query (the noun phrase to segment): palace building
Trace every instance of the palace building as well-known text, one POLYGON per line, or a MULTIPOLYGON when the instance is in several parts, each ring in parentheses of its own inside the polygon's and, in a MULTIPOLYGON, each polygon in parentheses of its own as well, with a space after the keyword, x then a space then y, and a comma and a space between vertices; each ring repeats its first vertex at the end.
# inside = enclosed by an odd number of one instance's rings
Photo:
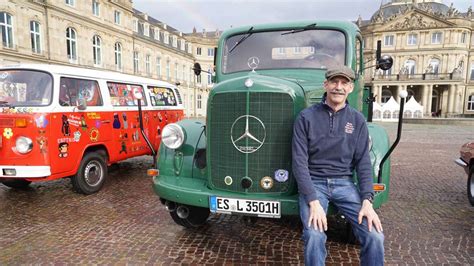
POLYGON ((394 60, 394 65, 390 70, 384 71, 368 68, 365 73, 366 85, 372 87, 377 103, 383 105, 393 96, 399 103, 398 93, 402 90, 407 90, 409 95, 422 105, 424 117, 438 116, 445 117, 474 117, 474 16, 471 7, 464 12, 458 10, 451 5, 447 6, 440 0, 394 0, 386 3, 382 3, 379 10, 368 20, 358 19, 356 23, 361 29, 363 35, 365 47, 364 56, 368 65, 373 65, 377 41, 382 40, 382 53, 391 55, 394 60))

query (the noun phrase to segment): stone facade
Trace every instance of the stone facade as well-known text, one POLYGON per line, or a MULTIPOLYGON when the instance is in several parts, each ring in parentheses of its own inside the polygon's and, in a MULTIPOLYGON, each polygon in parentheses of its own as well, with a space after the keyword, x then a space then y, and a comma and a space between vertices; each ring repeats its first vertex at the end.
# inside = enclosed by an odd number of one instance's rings
MULTIPOLYGON (((71 0, 0 0, 0 25, 7 34, 0 36, 3 45, 0 45, 0 65, 8 65, 22 63, 46 63, 66 65, 114 71, 162 80, 178 85, 182 93, 186 116, 206 116, 206 101, 211 85, 207 86, 198 83, 192 69, 195 62, 208 65, 208 61, 195 56, 195 45, 181 32, 133 8, 132 0, 99 0, 93 1, 71 0)), ((200 44, 205 36, 194 36, 193 40, 200 44)), ((212 37, 212 44, 218 42, 212 37)))
POLYGON ((464 13, 457 10, 452 6, 447 6, 438 1, 392 1, 382 6, 372 17, 370 21, 363 21, 361 18, 356 22, 361 29, 365 45, 364 53, 365 61, 371 64, 374 60, 377 41, 382 40, 382 53, 392 55, 395 63, 390 71, 384 71, 368 68, 365 73, 366 85, 372 87, 377 102, 384 104, 392 95, 399 101, 398 93, 402 90, 407 90, 424 108, 424 116, 441 116, 445 117, 466 116, 474 116, 474 17, 470 8, 464 13))

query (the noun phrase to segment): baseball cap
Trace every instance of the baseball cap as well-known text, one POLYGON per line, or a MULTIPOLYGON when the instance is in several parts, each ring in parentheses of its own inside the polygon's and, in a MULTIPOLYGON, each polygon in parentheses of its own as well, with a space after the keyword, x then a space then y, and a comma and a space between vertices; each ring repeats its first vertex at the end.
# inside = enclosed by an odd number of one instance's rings
POLYGON ((338 76, 342 76, 346 78, 351 81, 353 81, 355 78, 355 74, 353 70, 346 66, 342 65, 340 66, 332 67, 328 69, 325 75, 326 79, 329 80, 334 77, 338 76))

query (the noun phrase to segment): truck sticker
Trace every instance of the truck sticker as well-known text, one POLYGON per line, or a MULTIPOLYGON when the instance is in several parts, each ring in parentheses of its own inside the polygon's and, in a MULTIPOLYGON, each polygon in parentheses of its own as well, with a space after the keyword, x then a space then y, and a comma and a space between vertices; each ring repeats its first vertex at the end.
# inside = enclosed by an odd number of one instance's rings
POLYGON ((81 133, 80 131, 75 131, 74 134, 74 142, 78 142, 80 141, 81 133))
POLYGON ((82 130, 84 131, 88 128, 84 115, 81 115, 81 119, 80 122, 82 130))
POLYGON ((127 150, 126 143, 123 141, 122 140, 121 147, 121 151, 120 149, 119 154, 122 154, 120 153, 125 152, 127 155, 127 150))
POLYGON ((122 113, 123 121, 123 127, 124 129, 128 129, 128 125, 126 113, 122 113))
POLYGON ((61 132, 62 132, 64 136, 70 136, 70 129, 68 120, 67 116, 63 114, 62 117, 62 125, 61 132))
POLYGON ((36 126, 39 128, 44 128, 48 125, 49 121, 45 118, 45 115, 41 115, 35 119, 36 126))
POLYGON ((101 119, 101 118, 100 114, 94 112, 92 113, 87 113, 87 118, 90 119, 101 119))
POLYGON ((68 157, 68 148, 69 144, 65 142, 61 142, 58 147, 59 152, 59 156, 60 158, 64 158, 68 157))
POLYGON ((36 139, 39 146, 40 152, 42 154, 46 154, 47 152, 47 147, 48 141, 46 137, 42 136, 38 137, 36 138, 38 139, 36 139))
POLYGON ((89 131, 90 140, 93 142, 97 142, 98 140, 100 135, 98 130, 96 128, 92 128, 90 132, 89 131))
POLYGON ((113 113, 115 114, 112 116, 114 116, 113 127, 115 129, 120 129, 121 127, 121 123, 119 119, 119 115, 117 113, 113 113))
POLYGON ((4 137, 8 139, 9 139, 13 136, 13 132, 11 128, 5 128, 3 134, 4 137))

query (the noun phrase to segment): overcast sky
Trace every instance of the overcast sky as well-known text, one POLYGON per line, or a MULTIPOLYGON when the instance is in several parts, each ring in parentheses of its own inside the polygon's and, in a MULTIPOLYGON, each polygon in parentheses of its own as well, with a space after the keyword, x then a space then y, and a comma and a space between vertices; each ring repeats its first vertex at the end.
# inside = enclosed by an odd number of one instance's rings
MULTIPOLYGON (((364 20, 368 20, 379 7, 381 0, 132 0, 135 8, 185 33, 191 33, 194 26, 200 32, 203 28, 208 31, 223 30, 234 27, 259 23, 282 22, 287 21, 321 19, 338 19, 355 21, 360 14, 364 20)), ((466 12, 468 7, 473 4, 472 0, 443 0, 448 7, 451 3, 461 12, 466 12)))

